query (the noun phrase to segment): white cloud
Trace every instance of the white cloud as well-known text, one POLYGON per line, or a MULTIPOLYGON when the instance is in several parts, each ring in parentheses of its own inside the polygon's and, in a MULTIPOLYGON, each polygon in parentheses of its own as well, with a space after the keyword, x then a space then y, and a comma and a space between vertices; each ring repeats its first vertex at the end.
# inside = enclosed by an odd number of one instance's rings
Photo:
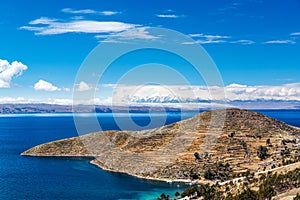
POLYGON ((236 44, 250 45, 256 43, 254 41, 250 40, 239 40, 235 41, 230 42, 236 44))
POLYGON ((181 16, 173 14, 157 14, 156 16, 160 18, 177 18, 181 17, 181 16))
POLYGON ((247 85, 243 85, 234 83, 230 84, 226 87, 229 88, 243 88, 247 87, 247 85))
POLYGON ((54 98, 38 99, 34 98, 36 99, 21 97, 14 97, 16 98, 10 97, 0 97, 0 104, 36 104, 50 104, 67 105, 72 105, 73 101, 72 99, 54 98))
POLYGON ((201 44, 214 44, 221 43, 225 43, 228 41, 224 40, 217 40, 212 39, 208 40, 197 40, 196 43, 201 44))
MULTIPOLYGON (((114 92, 112 97, 111 97, 113 104, 119 104, 138 103, 195 103, 203 101, 208 101, 217 97, 212 97, 208 90, 206 86, 196 86, 174 85, 148 85, 142 86, 138 85, 136 86, 132 85, 128 86, 124 85, 119 85, 121 86, 114 87, 114 92)), ((217 91, 220 88, 211 87, 211 90, 217 91)))
POLYGON ((287 84, 276 86, 265 85, 251 86, 236 84, 231 84, 225 87, 209 86, 196 86, 174 85, 151 85, 141 86, 111 85, 107 85, 104 87, 112 87, 114 90, 114 94, 111 98, 112 102, 120 104, 133 103, 194 103, 215 100, 222 100, 222 96, 211 96, 212 93, 217 93, 221 91, 225 92, 227 101, 256 101, 260 100, 269 101, 300 101, 300 83, 295 83, 293 84, 287 84))
POLYGON ((86 83, 87 82, 81 81, 77 86, 76 90, 81 92, 86 91, 88 91, 92 89, 93 88, 86 83))
POLYGON ((271 41, 267 41, 262 44, 296 44, 296 42, 292 40, 269 40, 271 41))
POLYGON ((35 90, 48 91, 61 91, 61 89, 56 86, 55 86, 51 83, 43 80, 39 80, 36 84, 35 82, 34 88, 35 90))
POLYGON ((49 99, 41 100, 38 102, 42 102, 46 104, 51 104, 66 105, 72 105, 73 101, 72 99, 56 98, 47 98, 49 99))
POLYGON ((197 34, 189 34, 190 37, 196 38, 195 42, 186 42, 183 44, 210 44, 223 43, 227 43, 229 38, 231 38, 231 36, 221 35, 210 35, 199 33, 195 33, 197 34))
POLYGON ((193 42, 184 42, 181 44, 188 45, 193 45, 198 43, 195 41, 193 42))
POLYGON ((112 11, 98 11, 90 9, 85 9, 77 10, 70 8, 65 8, 61 10, 61 11, 65 13, 76 14, 96 14, 108 16, 120 14, 120 12, 112 11))
POLYGON ((120 12, 112 11, 101 11, 103 12, 99 12, 103 15, 108 16, 120 14, 120 12))
POLYGON ((115 43, 121 42, 124 40, 143 39, 156 39, 159 37, 150 34, 147 30, 148 27, 144 27, 140 28, 136 28, 125 31, 119 33, 102 35, 96 35, 95 38, 100 39, 108 39, 106 40, 102 40, 102 42, 117 42, 115 43))
MULTIPOLYGON (((200 33, 193 33, 195 34, 190 34, 188 35, 196 40, 193 42, 186 42, 182 44, 207 44, 226 43, 239 44, 244 45, 248 45, 255 44, 255 41, 246 39, 234 40, 233 39, 231 36, 225 35, 211 35, 200 33)), ((287 40, 271 40, 263 42, 262 44, 295 44, 297 43, 293 40, 289 39, 287 40)), ((295 36, 300 35, 300 32, 290 33, 291 36, 295 36)))
POLYGON ((40 18, 29 22, 29 26, 22 26, 20 29, 31 31, 35 32, 36 35, 50 35, 70 33, 116 33, 132 29, 137 27, 141 25, 139 25, 113 21, 103 21, 85 20, 81 20, 63 21, 56 19, 40 18))
POLYGON ((29 22, 30 25, 39 25, 37 24, 45 25, 53 23, 57 21, 58 19, 43 17, 40 18, 29 22))
POLYGON ((193 42, 185 42, 181 44, 185 44, 190 45, 193 44, 213 44, 224 43, 228 42, 225 40, 197 40, 193 42))
POLYGON ((208 40, 225 39, 231 38, 231 36, 216 35, 205 35, 202 37, 204 37, 208 40))
POLYGON ((64 91, 69 92, 72 90, 69 88, 63 88, 64 91))
POLYGON ((83 16, 74 16, 69 19, 76 20, 82 20, 86 18, 83 16))
POLYGON ((251 86, 235 84, 230 85, 226 87, 226 91, 227 93, 228 99, 233 100, 249 100, 253 101, 258 100, 264 100, 271 101, 269 100, 288 101, 300 101, 300 83, 295 83, 293 84, 287 84, 276 86, 269 86, 265 85, 257 86, 251 86))
POLYGON ((292 36, 300 36, 300 32, 295 32, 293 33, 289 34, 292 36))
MULTIPOLYGON (((112 84, 102 85, 99 87, 109 87, 113 90, 112 95, 103 96, 102 94, 91 99, 75 100, 73 104, 82 104, 91 105, 95 104, 100 105, 118 105, 122 106, 135 105, 158 106, 183 107, 189 108, 194 107, 210 107, 212 101, 215 106, 223 104, 224 105, 235 105, 247 108, 295 108, 299 106, 300 98, 300 83, 287 84, 274 86, 270 85, 263 85, 251 86, 238 84, 234 83, 224 87, 208 86, 168 85, 147 85, 143 86, 137 85, 118 85, 112 84), (212 93, 217 94, 221 91, 226 93, 226 98, 225 99, 220 96, 216 96, 212 97, 212 93)), ((43 99, 27 99, 23 97, 14 98, 10 97, 0 97, 0 103, 44 103, 69 105, 73 103, 72 99, 49 98, 43 99)), ((76 89, 82 91, 86 91, 94 88, 83 82, 81 82, 76 89)))
POLYGON ((24 71, 25 71, 29 68, 21 62, 15 61, 10 64, 7 60, 4 60, 0 59, 0 88, 10 88, 11 86, 11 82, 14 77, 17 77, 22 75, 24 71))
POLYGON ((205 35, 201 33, 196 33, 198 34, 189 34, 190 37, 203 37, 205 35))
POLYGON ((29 101, 25 101, 25 98, 23 97, 11 98, 13 97, 0 97, 0 104, 13 103, 22 103, 24 102, 29 103, 29 101))
POLYGON ((91 9, 87 9, 75 10, 71 8, 65 8, 61 10, 62 12, 74 14, 95 14, 96 12, 96 11, 91 9))
POLYGON ((195 34, 189 34, 190 37, 199 38, 206 38, 208 40, 222 39, 226 39, 231 38, 231 36, 221 35, 210 35, 199 33, 195 34))

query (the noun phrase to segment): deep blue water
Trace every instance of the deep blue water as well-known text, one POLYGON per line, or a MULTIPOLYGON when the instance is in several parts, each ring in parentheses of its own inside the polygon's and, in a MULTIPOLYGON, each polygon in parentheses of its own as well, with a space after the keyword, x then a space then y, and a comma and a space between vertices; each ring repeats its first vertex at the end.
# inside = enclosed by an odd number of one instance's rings
MULTIPOLYGON (((142 180, 122 174, 113 173, 104 171, 90 164, 85 160, 73 160, 44 158, 26 157, 20 156, 20 153, 36 145, 46 142, 69 137, 77 136, 77 132, 71 115, 67 114, 53 114, 49 115, 0 115, 0 199, 89 199, 104 199, 108 200, 123 199, 144 199, 142 200, 154 199, 162 193, 174 194, 175 191, 182 190, 185 186, 178 187, 176 184, 171 184, 142 180)), ((288 110, 276 111, 269 111, 265 110, 260 112, 295 126, 300 126, 300 111, 292 111, 288 110)), ((117 127, 110 114, 98 114, 98 118, 103 129, 116 129, 117 127)), ((132 119, 141 126, 148 126, 150 117, 146 114, 132 114, 132 119)), ((195 115, 195 113, 186 113, 182 116, 178 113, 170 113, 167 117, 167 124, 195 115)), ((89 126, 89 115, 81 115, 87 126, 89 126)), ((153 117, 158 119, 162 116, 158 114, 153 117)), ((118 118, 122 120, 123 115, 118 116, 118 118)))
MULTIPOLYGON (((163 192, 173 194, 178 190, 182 190, 182 187, 177 189, 177 185, 143 180, 122 174, 113 173, 104 171, 92 165, 87 161, 60 159, 26 157, 20 156, 21 152, 34 146, 42 143, 64 138, 78 136, 73 120, 72 114, 48 114, 22 115, 4 115, 0 116, 0 199, 73 199, 104 199, 108 200, 121 199, 151 199, 158 196, 163 192)), ((115 122, 112 118, 112 114, 99 114, 98 118, 103 129, 117 129, 115 122)), ((131 114, 136 123, 143 127, 149 124, 149 116, 146 114, 131 114)), ((167 119, 166 124, 181 120, 181 116, 177 113, 169 113, 167 119)), ((82 119, 87 127, 89 127, 90 114, 83 114, 82 119)), ((194 115, 194 113, 188 113, 183 117, 186 118, 194 115)), ((121 114, 116 117, 121 120, 125 117, 121 114)), ((161 116, 157 113, 154 118, 159 119, 161 116)))
POLYGON ((264 114, 271 117, 284 122, 291 125, 295 126, 300 127, 300 110, 256 110, 256 111, 264 114))

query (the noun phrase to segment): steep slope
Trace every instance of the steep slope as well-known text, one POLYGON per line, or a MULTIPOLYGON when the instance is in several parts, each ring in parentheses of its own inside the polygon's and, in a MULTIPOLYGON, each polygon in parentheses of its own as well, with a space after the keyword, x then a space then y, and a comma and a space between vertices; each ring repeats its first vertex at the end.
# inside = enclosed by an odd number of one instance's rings
POLYGON ((113 171, 121 172, 145 178, 172 179, 214 179, 224 180, 240 176, 248 170, 255 172, 266 170, 290 163, 299 161, 299 146, 300 129, 289 125, 256 112, 237 109, 228 109, 226 110, 206 111, 192 118, 155 129, 140 131, 109 131, 94 133, 78 137, 43 144, 32 148, 22 153, 22 155, 33 156, 92 156, 96 158, 91 162, 102 168, 113 171))

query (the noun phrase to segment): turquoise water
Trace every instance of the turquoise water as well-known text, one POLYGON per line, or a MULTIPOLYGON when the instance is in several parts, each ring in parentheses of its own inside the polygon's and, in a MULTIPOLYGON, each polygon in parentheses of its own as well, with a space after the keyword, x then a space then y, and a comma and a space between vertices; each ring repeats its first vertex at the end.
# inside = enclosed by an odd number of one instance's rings
MULTIPOLYGON (((20 156, 20 153, 33 146, 46 142, 69 137, 78 136, 75 128, 72 115, 68 114, 36 114, 34 115, 0 115, 0 199, 103 199, 109 200, 122 199, 138 199, 147 200, 156 199, 162 192, 172 195, 177 191, 181 191, 187 186, 160 182, 147 181, 122 174, 107 172, 89 164, 87 160, 74 160, 43 158, 26 157, 20 156)), ((276 111, 268 111, 264 110, 263 113, 296 126, 300 126, 300 111, 290 111, 286 110, 276 111)), ((98 114, 98 118, 104 130, 117 129, 115 122, 110 114, 98 114)), ((178 121, 182 118, 187 118, 196 114, 194 113, 186 113, 182 115, 179 113, 168 113, 166 124, 178 121)), ((141 126, 145 126, 149 124, 149 116, 146 114, 132 114, 132 118, 141 126)), ((88 127, 90 116, 87 114, 81 116, 88 127)), ((157 114, 153 117, 160 118, 160 114, 157 114)), ((116 116, 122 119, 123 114, 116 116)))

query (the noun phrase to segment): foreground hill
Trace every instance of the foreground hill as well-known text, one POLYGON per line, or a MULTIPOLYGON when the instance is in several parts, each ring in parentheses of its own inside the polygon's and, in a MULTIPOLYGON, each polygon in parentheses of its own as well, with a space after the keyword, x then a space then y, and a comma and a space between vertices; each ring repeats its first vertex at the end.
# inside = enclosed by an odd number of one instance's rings
POLYGON ((22 155, 31 156, 86 156, 95 158, 92 163, 104 169, 128 174, 144 178, 168 180, 195 180, 199 181, 208 180, 219 180, 223 181, 239 177, 249 173, 269 170, 300 161, 299 157, 300 147, 300 129, 289 125, 256 112, 237 109, 228 109, 226 110, 206 111, 192 118, 154 129, 139 131, 108 131, 93 133, 78 137, 51 142, 34 147, 22 153, 22 155))

